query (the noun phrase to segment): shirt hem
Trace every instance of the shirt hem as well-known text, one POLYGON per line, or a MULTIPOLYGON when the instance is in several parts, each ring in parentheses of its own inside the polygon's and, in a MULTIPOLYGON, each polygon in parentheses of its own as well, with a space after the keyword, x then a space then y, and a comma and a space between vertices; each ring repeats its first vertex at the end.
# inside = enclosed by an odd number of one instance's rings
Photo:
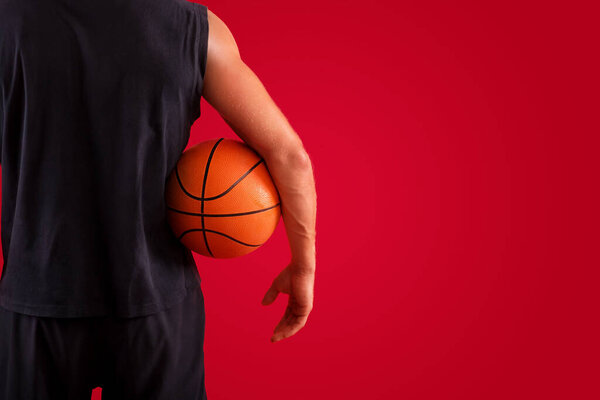
POLYGON ((144 316, 163 311, 181 302, 192 292, 200 286, 200 279, 193 279, 193 285, 188 287, 177 295, 161 302, 157 302, 142 304, 117 306, 116 310, 111 308, 104 304, 68 305, 50 305, 26 304, 12 301, 5 295, 0 295, 0 306, 6 310, 28 315, 40 317, 69 318, 92 317, 105 317, 130 318, 144 316))

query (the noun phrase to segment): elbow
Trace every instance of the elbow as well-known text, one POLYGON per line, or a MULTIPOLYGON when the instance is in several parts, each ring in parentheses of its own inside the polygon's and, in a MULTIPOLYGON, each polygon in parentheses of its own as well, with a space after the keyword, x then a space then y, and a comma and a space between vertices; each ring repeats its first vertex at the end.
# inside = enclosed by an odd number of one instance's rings
POLYGON ((266 164, 278 164, 290 168, 308 170, 312 169, 311 159, 303 146, 299 146, 287 151, 273 151, 265 157, 266 164))
POLYGON ((311 160, 307 152, 303 148, 293 152, 289 154, 288 159, 288 164, 300 169, 311 169, 312 165, 311 160))

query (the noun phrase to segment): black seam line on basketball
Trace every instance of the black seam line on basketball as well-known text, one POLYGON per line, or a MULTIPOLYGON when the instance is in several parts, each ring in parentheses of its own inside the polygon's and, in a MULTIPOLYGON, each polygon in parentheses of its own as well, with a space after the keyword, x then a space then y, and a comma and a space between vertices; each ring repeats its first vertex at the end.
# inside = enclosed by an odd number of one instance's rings
MULTIPOLYGON (((229 239, 245 246, 252 247, 258 247, 262 245, 263 244, 251 244, 245 243, 221 232, 216 231, 207 229, 201 229, 195 228, 197 229, 192 229, 185 231, 180 235, 179 240, 181 240, 184 235, 191 232, 196 231, 203 231, 203 234, 206 235, 206 232, 214 233, 228 238, 229 239)), ((212 252, 211 255, 212 257, 212 252)))
POLYGON ((244 179, 248 175, 256 168, 265 161, 262 159, 259 161, 247 171, 235 182, 227 189, 223 192, 215 196, 211 197, 199 197, 192 194, 184 188, 178 173, 178 171, 176 168, 176 176, 180 187, 185 194, 190 197, 197 200, 205 201, 209 201, 214 200, 220 198, 224 196, 228 193, 244 179))
MULTIPOLYGON (((204 198, 208 174, 211 161, 215 151, 218 146, 220 142, 224 140, 224 138, 220 138, 214 145, 209 155, 206 166, 203 180, 202 189, 202 198, 204 198)), ((212 258, 214 256, 209 246, 206 234, 204 216, 201 217, 201 222, 203 234, 204 239, 207 250, 212 258)), ((201 202, 201 213, 204 213, 204 199, 201 202)))
POLYGON ((254 165, 226 190, 220 194, 219 195, 207 198, 204 198, 205 201, 208 201, 217 199, 225 195, 229 192, 236 186, 248 175, 256 168, 262 163, 264 162, 264 159, 261 159, 254 165))
POLYGON ((210 214, 196 213, 175 209, 171 207, 167 206, 167 209, 178 213, 195 216, 212 217, 232 217, 241 216, 259 213, 267 211, 272 209, 280 205, 280 203, 275 204, 275 205, 262 209, 245 212, 240 213, 224 214, 210 214))

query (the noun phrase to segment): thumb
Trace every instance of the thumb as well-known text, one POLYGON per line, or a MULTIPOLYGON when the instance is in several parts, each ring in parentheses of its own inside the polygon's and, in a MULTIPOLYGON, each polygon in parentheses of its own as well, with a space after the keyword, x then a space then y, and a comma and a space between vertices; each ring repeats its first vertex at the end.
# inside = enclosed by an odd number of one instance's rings
POLYGON ((277 297, 279 293, 277 289, 275 289, 273 285, 268 289, 268 290, 263 298, 261 302, 264 305, 268 305, 272 303, 277 297))

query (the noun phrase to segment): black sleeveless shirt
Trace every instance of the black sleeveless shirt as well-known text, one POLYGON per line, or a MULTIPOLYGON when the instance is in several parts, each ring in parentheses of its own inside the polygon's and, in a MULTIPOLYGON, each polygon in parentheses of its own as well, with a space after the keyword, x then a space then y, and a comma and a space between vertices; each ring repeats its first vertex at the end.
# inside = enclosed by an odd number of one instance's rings
POLYGON ((208 39, 207 7, 183 0, 0 0, 0 132, 2 184, 1 241, 4 261, 0 285, 0 307, 17 312, 37 316, 66 317, 108 316, 131 317, 152 314, 182 301, 186 294, 201 283, 192 253, 179 242, 166 221, 165 183, 188 142, 191 125, 199 117, 208 39))

